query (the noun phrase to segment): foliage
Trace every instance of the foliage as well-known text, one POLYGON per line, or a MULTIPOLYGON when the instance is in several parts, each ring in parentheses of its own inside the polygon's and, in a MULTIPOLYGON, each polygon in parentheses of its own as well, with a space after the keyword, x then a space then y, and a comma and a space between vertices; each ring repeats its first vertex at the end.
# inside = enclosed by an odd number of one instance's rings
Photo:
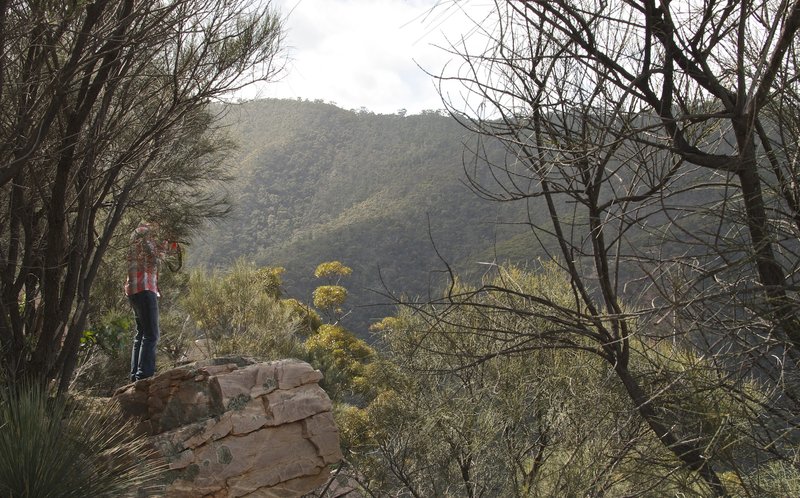
POLYGON ((297 356, 299 351, 299 342, 294 335, 305 317, 298 315, 293 307, 284 305, 278 298, 280 285, 281 268, 259 267, 244 260, 239 260, 227 272, 216 271, 208 273, 198 269, 191 272, 186 293, 179 300, 181 308, 191 317, 191 329, 196 337, 205 337, 213 346, 213 354, 244 354, 269 359, 297 356))
POLYGON ((267 326, 254 325, 229 336, 225 336, 215 341, 210 341, 212 354, 217 356, 238 355, 251 356, 264 361, 286 358, 303 358, 304 352, 302 344, 295 334, 296 323, 288 313, 282 316, 277 313, 272 316, 281 327, 276 327, 274 323, 267 326))
POLYGON ((90 329, 85 331, 81 339, 81 344, 82 348, 90 348, 95 346, 105 353, 114 356, 118 355, 125 345, 129 342, 126 337, 134 326, 134 316, 130 313, 125 315, 117 314, 113 314, 107 317, 100 322, 95 330, 90 329))
POLYGON ((276 299, 281 298, 281 285, 282 283, 281 276, 285 271, 285 269, 281 267, 262 267, 257 270, 257 278, 262 282, 267 293, 276 299))
POLYGON ((76 365, 81 337, 90 320, 92 286, 108 249, 124 245, 130 232, 143 216, 152 217, 169 227, 175 240, 182 241, 206 219, 223 215, 229 208, 224 193, 211 193, 207 187, 228 177, 221 156, 231 145, 219 131, 218 116, 208 109, 209 103, 252 82, 272 79, 280 68, 272 64, 282 43, 280 17, 266 4, 245 0, 226 2, 179 0, 165 4, 122 0, 69 4, 23 0, 0 4, 3 62, 0 73, 0 200, 6 209, 0 217, 0 244, 4 255, 0 283, 0 365, 10 377, 58 378, 61 391, 65 391, 76 365))
POLYGON ((325 262, 318 265, 314 272, 314 276, 317 278, 326 278, 330 280, 333 285, 338 284, 339 279, 342 277, 350 276, 352 272, 352 269, 344 265, 338 261, 328 261, 330 262, 325 262))
POLYGON ((307 337, 315 333, 322 324, 322 320, 316 311, 309 306, 293 298, 280 300, 282 305, 290 310, 292 318, 298 320, 298 334, 302 337, 307 337))
POLYGON ((363 395, 369 391, 369 383, 367 365, 374 357, 375 351, 363 341, 339 325, 324 324, 319 327, 316 333, 308 338, 304 343, 309 362, 324 373, 324 379, 322 384, 333 400, 339 400, 346 396, 363 395))
POLYGON ((162 298, 159 304, 159 326, 161 334, 157 346, 157 370, 172 368, 185 361, 189 352, 193 347, 193 343, 196 338, 196 332, 186 313, 178 304, 162 298))
POLYGON ((328 312, 334 316, 340 315, 344 312, 342 306, 348 295, 347 289, 342 286, 336 285, 324 285, 316 288, 313 293, 313 303, 315 307, 328 312))
POLYGON ((58 497, 102 497, 125 496, 135 490, 150 487, 166 468, 166 463, 150 460, 145 463, 143 458, 151 452, 144 437, 130 434, 130 426, 115 417, 115 407, 108 405, 103 409, 69 405, 62 399, 49 398, 45 389, 18 384, 14 387, 6 386, 0 390, 0 495, 11 498, 60 496, 58 497))
MULTIPOLYGON (((534 0, 526 2, 496 2, 470 43, 454 43, 450 50, 463 62, 441 76, 441 82, 458 81, 468 96, 448 108, 477 138, 468 151, 467 181, 478 196, 526 211, 533 252, 555 254, 571 292, 570 306, 508 284, 487 285, 472 296, 446 296, 443 302, 473 308, 487 316, 504 314, 530 316, 526 302, 538 303, 537 316, 550 317, 560 326, 551 335, 515 330, 497 320, 470 333, 506 341, 499 354, 557 348, 590 351, 602 358, 629 398, 633 417, 645 423, 651 434, 707 496, 729 496, 735 488, 758 494, 745 477, 763 463, 781 460, 795 466, 800 361, 798 223, 800 213, 796 131, 798 99, 796 66, 800 12, 797 2, 704 2, 661 2, 534 0), (501 142, 505 156, 493 158, 484 151, 501 142), (487 303, 482 294, 495 295, 495 302, 487 303)), ((450 307, 435 315, 446 322, 450 307)))
MULTIPOLYGON (((410 304, 372 327, 382 346, 370 378, 376 393, 365 408, 342 407, 337 414, 348 456, 364 486, 376 495, 451 496, 705 496, 708 490, 697 475, 680 467, 677 457, 664 447, 643 419, 631 416, 633 406, 623 386, 616 380, 613 370, 588 341, 549 348, 534 347, 538 339, 558 337, 565 322, 544 303, 559 303, 568 310, 572 289, 556 263, 548 263, 533 271, 505 265, 479 289, 456 283, 450 294, 452 301, 435 304, 410 304), (513 339, 525 333, 529 348, 513 339), (472 306, 459 306, 459 299, 469 299, 472 306), (513 287, 515 294, 499 291, 513 287)), ((750 402, 743 405, 739 387, 721 378, 726 369, 693 352, 666 342, 650 345, 634 339, 631 343, 634 370, 659 411, 687 438, 706 437, 703 444, 721 465, 741 460, 744 441, 751 437, 750 423, 764 415, 765 392, 754 381, 746 388, 750 402)))
POLYGON ((338 261, 330 261, 318 265, 314 273, 316 278, 326 278, 330 284, 317 287, 313 293, 313 301, 315 306, 327 314, 332 323, 320 324, 304 342, 306 356, 310 363, 321 370, 324 375, 323 386, 335 402, 345 401, 360 404, 371 395, 369 368, 376 352, 365 342, 343 327, 339 323, 344 312, 342 306, 348 294, 347 289, 337 284, 341 278, 351 274, 352 270, 338 261))
POLYGON ((737 479, 748 483, 750 489, 756 489, 759 496, 772 497, 797 496, 800 491, 800 472, 795 465, 790 464, 783 461, 772 461, 761 466, 743 479, 737 476, 737 479))
POLYGON ((330 261, 319 264, 315 270, 314 274, 316 278, 323 278, 328 281, 328 285, 323 285, 316 288, 312 294, 314 306, 326 313, 332 323, 339 323, 344 313, 342 306, 348 295, 347 289, 339 284, 342 277, 348 276, 352 273, 352 269, 344 265, 338 261, 330 261))
POLYGON ((356 452, 361 448, 365 447, 369 440, 371 428, 367 416, 366 409, 357 407, 353 405, 344 403, 335 403, 333 408, 335 421, 339 432, 340 444, 343 452, 347 454, 354 451, 356 452))
POLYGON ((81 343, 80 360, 76 369, 76 374, 71 386, 78 389, 81 393, 102 396, 111 396, 115 389, 129 381, 130 369, 132 340, 135 333, 135 325, 133 312, 129 309, 115 311, 110 311, 104 316, 98 318, 93 330, 87 331, 83 336, 87 339, 81 343))
POLYGON ((754 379, 733 380, 726 371, 726 365, 715 363, 715 357, 700 355, 697 351, 669 341, 661 341, 655 344, 648 344, 635 340, 633 344, 632 368, 650 392, 658 393, 656 403, 660 409, 662 421, 672 423, 684 438, 697 439, 708 454, 713 455, 722 467, 747 461, 751 457, 752 431, 752 422, 766 415, 765 408, 772 403, 763 384, 754 379))

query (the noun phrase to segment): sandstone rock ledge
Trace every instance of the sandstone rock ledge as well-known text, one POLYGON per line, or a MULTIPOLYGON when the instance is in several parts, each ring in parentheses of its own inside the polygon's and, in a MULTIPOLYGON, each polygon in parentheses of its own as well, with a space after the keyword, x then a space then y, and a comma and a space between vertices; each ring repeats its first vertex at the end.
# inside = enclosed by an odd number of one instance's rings
POLYGON ((318 384, 323 375, 305 362, 292 360, 258 363, 239 357, 205 361, 177 368, 121 388, 114 395, 124 413, 138 420, 138 430, 150 435, 154 446, 169 463, 171 480, 162 491, 164 496, 171 498, 295 497, 303 495, 325 483, 329 476, 329 465, 341 460, 338 431, 333 421, 331 401, 318 384))

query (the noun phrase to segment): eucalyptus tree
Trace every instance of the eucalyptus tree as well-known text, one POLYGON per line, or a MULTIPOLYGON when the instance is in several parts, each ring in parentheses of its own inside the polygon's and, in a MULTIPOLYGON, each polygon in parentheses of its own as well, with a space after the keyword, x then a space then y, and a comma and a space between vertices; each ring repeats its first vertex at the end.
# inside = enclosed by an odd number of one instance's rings
POLYGON ((11 0, 0 3, 0 198, 6 207, 0 215, 0 362, 6 375, 60 379, 62 390, 72 373, 81 335, 92 307, 88 296, 104 255, 116 243, 115 234, 127 231, 143 215, 171 223, 172 237, 183 237, 204 218, 225 212, 226 199, 206 194, 205 184, 226 177, 219 153, 229 145, 215 131, 215 116, 208 110, 211 103, 252 82, 273 79, 280 70, 281 19, 268 3, 245 0, 127 0, 55 1, 11 0))
POLYGON ((563 348, 590 351, 604 360, 632 402, 635 414, 673 455, 677 464, 696 473, 713 495, 729 495, 735 486, 721 474, 733 472, 736 482, 751 493, 763 491, 758 469, 789 464, 796 459, 800 331, 798 290, 800 216, 797 133, 797 65, 800 6, 799 1, 677 2, 646 0, 533 0, 502 2, 461 42, 450 45, 457 69, 438 75, 441 84, 462 83, 467 106, 446 102, 452 114, 480 136, 464 166, 471 186, 481 197, 524 205, 522 218, 508 221, 527 225, 533 244, 531 255, 555 260, 570 281, 573 302, 570 307, 519 289, 510 282, 487 285, 470 296, 447 296, 436 315, 446 321, 451 306, 472 306, 492 316, 495 310, 552 321, 558 328, 505 330, 501 323, 487 329, 504 340, 494 352, 472 357, 477 364, 489 356, 518 354, 532 350, 563 348), (702 396, 716 389, 725 389, 748 418, 732 441, 718 423, 707 424, 711 412, 703 408, 702 396), (525 296, 527 306, 504 306, 506 296, 525 296), (667 359, 683 367, 655 367, 667 359), (504 145, 501 157, 491 151, 496 143, 504 145), (677 361, 699 355, 704 361, 677 361))

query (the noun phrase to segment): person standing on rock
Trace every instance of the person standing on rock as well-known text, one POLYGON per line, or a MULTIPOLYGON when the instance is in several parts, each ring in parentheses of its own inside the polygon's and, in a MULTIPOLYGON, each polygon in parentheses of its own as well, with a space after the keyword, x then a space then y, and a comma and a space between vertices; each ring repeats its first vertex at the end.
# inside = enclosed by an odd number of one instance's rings
POLYGON ((160 334, 158 300, 159 295, 158 278, 159 267, 169 251, 179 251, 177 243, 169 243, 159 237, 159 224, 151 222, 142 222, 131 234, 127 259, 128 267, 127 278, 124 289, 135 315, 136 331, 132 350, 130 380, 135 381, 153 376, 155 372, 156 356, 156 349, 160 334))

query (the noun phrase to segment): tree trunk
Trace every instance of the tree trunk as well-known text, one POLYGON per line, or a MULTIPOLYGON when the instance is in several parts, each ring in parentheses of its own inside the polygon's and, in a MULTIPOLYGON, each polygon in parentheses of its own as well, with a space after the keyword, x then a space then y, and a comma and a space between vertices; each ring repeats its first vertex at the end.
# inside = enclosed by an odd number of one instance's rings
POLYGON ((671 430, 661 422, 650 398, 645 393, 628 370, 618 362, 615 366, 615 370, 639 413, 663 444, 685 465, 690 469, 698 473, 710 488, 715 497, 728 497, 729 495, 718 476, 711 466, 708 460, 704 458, 702 449, 691 443, 679 441, 671 430))

